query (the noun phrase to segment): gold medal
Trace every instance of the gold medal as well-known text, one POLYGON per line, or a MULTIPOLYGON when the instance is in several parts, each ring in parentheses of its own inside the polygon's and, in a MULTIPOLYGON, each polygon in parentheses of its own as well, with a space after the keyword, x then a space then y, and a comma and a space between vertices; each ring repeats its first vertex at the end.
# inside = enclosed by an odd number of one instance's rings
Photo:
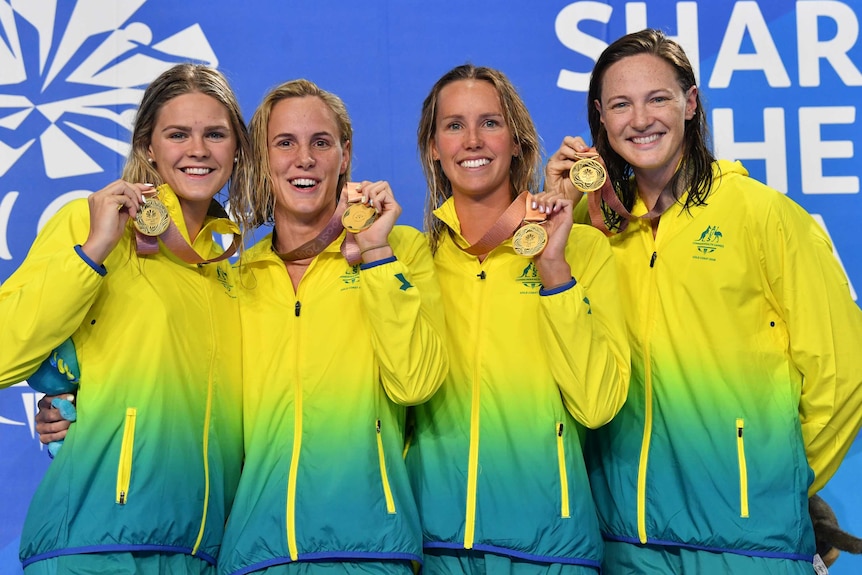
POLYGON ((370 227, 376 220, 378 215, 375 209, 367 204, 359 203, 351 203, 345 210, 342 216, 342 224, 347 231, 354 233, 360 232, 370 227))
POLYGON ((513 237, 513 250, 520 255, 527 257, 531 257, 540 254, 546 246, 548 238, 545 228, 536 223, 528 223, 517 230, 513 237))
POLYGON ((161 201, 154 197, 150 198, 146 198, 144 203, 140 206, 135 219, 135 226, 141 233, 150 236, 159 236, 169 228, 170 218, 167 208, 161 201))
POLYGON ((606 180, 606 172, 603 166, 596 160, 592 158, 584 158, 579 160, 571 167, 569 176, 572 183, 579 191, 587 193, 592 192, 600 189, 604 184, 606 180))

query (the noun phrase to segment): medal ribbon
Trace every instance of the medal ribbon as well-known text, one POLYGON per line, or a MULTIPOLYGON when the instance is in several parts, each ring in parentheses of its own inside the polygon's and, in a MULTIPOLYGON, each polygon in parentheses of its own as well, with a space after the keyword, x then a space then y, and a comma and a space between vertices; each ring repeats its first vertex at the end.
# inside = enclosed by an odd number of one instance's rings
MULTIPOLYGON (((321 253, 327 246, 339 236, 344 229, 342 222, 342 216, 347 206, 347 194, 343 193, 335 211, 324 227, 315 238, 286 253, 279 253, 275 247, 276 234, 273 230, 273 241, 272 250, 284 261, 295 261, 314 257, 321 253)), ((356 265, 361 262, 360 248, 356 242, 354 233, 347 233, 340 247, 340 251, 350 265, 356 265)))
POLYGON ((577 158, 590 158, 598 162, 605 171, 606 176, 602 187, 596 192, 588 193, 588 208, 592 225, 602 231, 605 235, 609 236, 614 234, 606 225, 601 206, 602 200, 616 213, 624 218, 620 226, 620 232, 625 230, 629 222, 639 219, 651 220, 659 217, 675 202, 671 194, 661 194, 652 209, 647 213, 640 217, 633 216, 630 212, 622 203, 616 193, 611 182, 603 159, 596 153, 578 153, 577 158))
POLYGON ((486 233, 475 243, 466 248, 459 247, 463 251, 475 256, 483 255, 488 253, 499 245, 505 240, 511 237, 524 220, 526 212, 526 207, 529 203, 531 194, 527 191, 522 191, 486 233))
MULTIPOLYGON (((158 236, 149 236, 141 232, 135 227, 136 241, 136 251, 138 255, 151 255, 159 252, 158 240, 161 239, 166 248, 185 263, 194 264, 204 264, 222 261, 232 256, 238 249, 241 238, 240 234, 234 234, 232 245, 221 254, 214 258, 206 259, 199 255, 184 238, 170 216, 167 229, 158 236)), ((216 203, 223 213, 212 213, 212 205, 208 214, 228 218, 222 207, 216 203)), ((155 190, 143 193, 144 198, 158 195, 160 187, 155 190)))

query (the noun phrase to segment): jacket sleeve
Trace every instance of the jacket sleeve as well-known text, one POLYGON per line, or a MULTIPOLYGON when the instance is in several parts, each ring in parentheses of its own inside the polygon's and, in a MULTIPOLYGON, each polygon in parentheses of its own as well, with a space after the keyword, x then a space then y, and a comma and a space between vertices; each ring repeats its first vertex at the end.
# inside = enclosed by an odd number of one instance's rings
POLYGON ((38 235, 23 263, 0 287, 0 366, 0 386, 5 387, 24 380, 34 372, 53 350, 77 330, 96 297, 103 280, 104 269, 86 260, 76 246, 86 241, 89 225, 89 218, 86 200, 77 200, 62 208, 38 235))
POLYGON ((448 357, 444 340, 445 327, 442 300, 431 254, 424 236, 414 229, 398 225, 389 236, 395 257, 387 260, 362 265, 362 303, 369 320, 372 342, 380 369, 381 382, 389 398, 397 404, 414 405, 428 400, 439 388, 448 370, 448 357))
POLYGON ((560 389, 565 405, 577 421, 589 428, 596 428, 610 421, 622 407, 627 396, 631 369, 629 344, 621 305, 619 285, 614 259, 608 242, 600 232, 588 226, 574 225, 567 248, 567 258, 570 263, 576 284, 569 289, 556 293, 543 292, 541 303, 543 315, 540 324, 541 345, 546 351, 550 367, 560 389))
POLYGON ((803 377, 799 413, 807 456, 815 477, 808 491, 812 495, 822 488, 835 472, 849 449, 860 428, 862 415, 862 311, 851 298, 847 279, 834 255, 831 243, 821 226, 797 204, 787 199, 786 205, 779 206, 766 230, 779 240, 766 246, 763 250, 769 280, 787 324, 790 360, 803 377))

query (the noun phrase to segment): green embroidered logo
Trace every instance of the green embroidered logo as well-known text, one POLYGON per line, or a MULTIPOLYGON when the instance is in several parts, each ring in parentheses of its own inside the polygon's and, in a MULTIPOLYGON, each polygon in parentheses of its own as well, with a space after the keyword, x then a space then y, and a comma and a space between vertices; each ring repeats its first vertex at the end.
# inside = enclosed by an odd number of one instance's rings
POLYGON ((355 265, 353 266, 349 266, 346 272, 340 276, 342 282, 347 285, 353 285, 359 283, 359 265, 355 265))
POLYGON ((531 260, 516 279, 519 282, 527 288, 533 291, 538 290, 541 286, 541 281, 536 266, 531 260))
POLYGON ((715 261, 714 255, 716 250, 724 248, 722 232, 714 225, 708 225, 706 228, 693 243, 698 253, 693 256, 696 259, 715 261))

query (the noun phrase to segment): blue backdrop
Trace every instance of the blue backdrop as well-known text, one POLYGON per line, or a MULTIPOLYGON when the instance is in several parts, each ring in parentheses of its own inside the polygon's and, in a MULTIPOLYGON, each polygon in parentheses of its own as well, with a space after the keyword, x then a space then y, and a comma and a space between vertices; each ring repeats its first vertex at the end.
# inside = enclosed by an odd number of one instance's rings
MULTIPOLYGON (((232 81, 248 119, 265 91, 284 80, 305 76, 345 99, 354 121, 355 179, 388 179, 404 207, 403 222, 420 227, 424 185, 416 151, 415 134, 421 102, 436 79, 451 67, 468 61, 503 69, 519 88, 537 124, 548 156, 566 134, 586 135, 585 92, 592 63, 609 41, 645 26, 660 27, 680 41, 696 66, 718 156, 742 160, 753 176, 786 193, 819 218, 831 236, 854 291, 862 289, 862 254, 855 226, 862 211, 860 184, 862 132, 856 106, 862 99, 862 45, 858 39, 862 0, 824 1, 624 1, 392 0, 359 3, 340 0, 313 3, 266 0, 241 4, 224 0, 39 0, 0 0, 0 282, 20 264, 42 223, 69 199, 94 192, 118 177, 128 147, 129 129, 144 85, 174 62, 194 60, 218 66, 232 81)), ((31 494, 50 460, 34 435, 35 394, 23 383, 0 392, 0 573, 21 573, 17 557, 21 526, 31 494)), ((862 442, 857 441, 835 479, 822 491, 845 528, 862 535, 862 494, 855 479, 862 469, 862 442)), ((831 573, 862 573, 862 558, 842 554, 831 573)))

